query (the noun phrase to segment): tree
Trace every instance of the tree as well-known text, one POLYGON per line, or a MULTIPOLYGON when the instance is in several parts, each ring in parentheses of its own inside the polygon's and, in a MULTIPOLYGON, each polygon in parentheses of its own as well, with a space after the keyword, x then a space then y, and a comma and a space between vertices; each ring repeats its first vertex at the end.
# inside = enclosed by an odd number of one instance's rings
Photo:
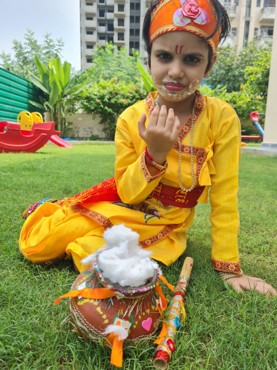
POLYGON ((140 74, 137 65, 140 55, 138 51, 134 51, 132 55, 128 55, 127 49, 123 47, 118 50, 116 46, 112 43, 108 43, 103 47, 97 45, 92 55, 93 60, 92 65, 84 74, 84 78, 86 78, 90 81, 96 82, 102 80, 110 80, 115 77, 120 81, 124 81, 127 83, 131 83, 139 80, 140 74))
POLYGON ((117 118, 125 109, 139 100, 144 99, 147 94, 142 84, 143 83, 126 82, 115 77, 110 80, 101 80, 91 85, 82 92, 79 98, 81 106, 86 113, 97 113, 100 117, 100 123, 103 124, 103 130, 105 133, 108 140, 113 140, 114 136, 117 118))
POLYGON ((29 80, 41 90, 40 100, 41 104, 40 105, 33 101, 32 104, 43 110, 49 112, 51 120, 56 123, 56 129, 60 130, 63 136, 65 135, 68 128, 68 124, 66 119, 66 115, 71 108, 72 108, 74 99, 83 87, 86 82, 84 79, 81 83, 80 80, 80 75, 77 74, 72 77, 71 72, 71 64, 67 62, 62 63, 59 57, 52 59, 45 65, 40 58, 35 54, 34 60, 39 77, 30 73, 29 76, 29 80))
POLYGON ((268 53, 271 49, 271 44, 265 44, 262 48, 258 47, 254 44, 250 44, 245 47, 238 53, 234 48, 229 47, 223 47, 218 50, 217 56, 217 60, 215 64, 207 81, 208 85, 214 88, 217 86, 226 86, 227 92, 240 91, 241 87, 246 83, 247 79, 247 75, 245 75, 245 71, 246 67, 252 67, 260 53, 268 53))
POLYGON ((93 59, 92 66, 84 72, 83 77, 89 82, 85 88, 78 96, 78 100, 82 109, 88 113, 97 113, 100 117, 100 123, 103 124, 103 130, 106 134, 106 138, 113 140, 114 136, 117 117, 123 110, 135 102, 144 98, 147 94, 141 79, 140 67, 138 62, 140 56, 139 52, 135 51, 130 56, 125 48, 118 49, 113 43, 108 43, 103 47, 97 46, 93 53, 93 59))
POLYGON ((35 38, 34 32, 28 28, 24 36, 24 40, 23 42, 16 40, 13 41, 13 46, 12 48, 14 56, 9 53, 2 52, 0 55, 0 60, 2 60, 0 66, 7 70, 27 79, 30 72, 38 76, 38 72, 34 60, 34 56, 38 55, 41 61, 46 64, 51 59, 57 57, 61 57, 61 53, 64 45, 64 43, 61 39, 53 40, 50 34, 46 34, 41 45, 35 38))

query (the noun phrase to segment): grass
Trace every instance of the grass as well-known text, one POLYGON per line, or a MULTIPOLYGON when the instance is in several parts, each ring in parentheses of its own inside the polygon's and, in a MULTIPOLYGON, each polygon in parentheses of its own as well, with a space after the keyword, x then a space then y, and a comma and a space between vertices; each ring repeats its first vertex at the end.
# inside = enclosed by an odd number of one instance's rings
MULTIPOLYGON (((51 267, 33 265, 23 259, 18 250, 17 241, 22 224, 21 213, 29 204, 44 197, 59 198, 72 195, 113 175, 114 149, 113 144, 79 144, 70 149, 62 149, 49 144, 34 154, 1 154, 0 168, 1 204, 0 242, 1 249, 0 260, 0 369, 41 370, 108 370, 113 368, 109 363, 109 351, 102 345, 97 345, 84 340, 74 333, 66 319, 69 313, 66 301, 55 307, 52 303, 56 297, 69 290, 77 275, 69 261, 63 261, 51 267)), ((176 348, 170 364, 172 370, 206 369, 213 370, 269 370, 277 368, 276 299, 262 296, 253 292, 238 294, 226 287, 213 270, 210 263, 209 205, 198 205, 194 224, 189 233, 187 255, 194 257, 194 266, 186 303, 188 316, 185 325, 181 327, 176 339, 176 348)), ((242 265, 245 272, 264 278, 276 286, 276 230, 277 208, 276 184, 277 176, 277 158, 243 152, 240 173, 240 207, 241 219, 240 246, 242 265)), ((124 350, 124 370, 143 370, 152 369, 153 343, 145 345, 129 347, 124 350)), ((164 274, 170 282, 176 283, 183 259, 164 269, 164 274)))

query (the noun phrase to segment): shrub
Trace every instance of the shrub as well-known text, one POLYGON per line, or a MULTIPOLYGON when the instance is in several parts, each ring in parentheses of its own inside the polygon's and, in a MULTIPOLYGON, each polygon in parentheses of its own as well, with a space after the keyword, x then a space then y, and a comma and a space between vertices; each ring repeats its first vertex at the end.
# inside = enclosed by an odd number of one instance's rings
POLYGON ((257 130, 252 124, 249 115, 254 110, 262 112, 262 108, 261 97, 257 95, 250 95, 245 92, 241 90, 232 92, 227 92, 226 86, 213 88, 213 89, 206 85, 205 85, 200 88, 201 94, 209 96, 214 96, 222 99, 230 104, 234 108, 238 115, 241 121, 242 131, 245 134, 257 134, 257 130))
POLYGON ((129 83, 114 78, 110 80, 106 80, 100 79, 100 81, 94 83, 82 93, 80 100, 81 108, 88 113, 97 113, 100 117, 100 123, 104 125, 103 130, 105 133, 107 139, 112 140, 114 139, 115 128, 117 119, 120 113, 128 107, 138 101, 145 98, 147 94, 142 84, 129 83))

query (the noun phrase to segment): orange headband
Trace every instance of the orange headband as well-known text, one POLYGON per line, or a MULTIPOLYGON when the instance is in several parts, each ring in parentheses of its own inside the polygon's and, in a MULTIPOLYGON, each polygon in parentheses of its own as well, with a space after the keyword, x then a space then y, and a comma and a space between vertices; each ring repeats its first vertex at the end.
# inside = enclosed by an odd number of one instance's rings
POLYGON ((206 40, 212 49, 213 52, 215 52, 219 43, 220 28, 218 29, 211 39, 207 39, 214 31, 216 25, 217 19, 215 11, 209 0, 161 0, 159 4, 154 8, 151 14, 150 37, 150 44, 152 44, 155 39, 165 33, 175 31, 185 31, 190 32, 206 40))

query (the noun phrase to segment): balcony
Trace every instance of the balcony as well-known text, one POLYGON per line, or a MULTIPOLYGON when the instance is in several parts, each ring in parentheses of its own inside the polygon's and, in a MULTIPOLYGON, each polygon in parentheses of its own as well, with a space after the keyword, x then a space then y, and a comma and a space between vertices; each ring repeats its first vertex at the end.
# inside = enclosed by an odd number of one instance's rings
POLYGON ((124 32, 125 30, 125 26, 123 26, 115 25, 114 28, 115 31, 120 32, 124 32))
POLYGON ((273 38, 273 36, 265 35, 260 35, 262 36, 257 36, 253 39, 255 39, 255 44, 259 47, 260 47, 269 42, 272 42, 273 38))
POLYGON ((231 19, 236 17, 236 11, 237 7, 235 3, 223 3, 224 7, 226 10, 228 14, 229 18, 231 18, 231 19))
POLYGON ((109 20, 113 20, 114 18, 114 14, 110 12, 107 12, 106 15, 106 19, 109 20))
POLYGON ((96 15, 96 5, 94 4, 91 6, 85 5, 82 10, 85 13, 90 13, 88 14, 96 15))
POLYGON ((98 33, 106 33, 106 27, 104 26, 99 26, 98 29, 98 33))
POLYGON ((115 45, 121 47, 125 46, 125 41, 123 40, 115 40, 114 43, 115 45))
POLYGON ((274 22, 275 16, 275 7, 265 7, 264 9, 263 7, 261 11, 260 22, 265 21, 270 21, 274 22))
POLYGON ((83 38, 83 41, 86 43, 84 44, 91 43, 95 43, 97 40, 96 34, 85 34, 83 38))
POLYGON ((123 11, 115 10, 114 13, 115 18, 116 17, 120 17, 121 18, 125 17, 125 11, 123 11))
POLYGON ((94 20, 85 20, 84 25, 85 25, 85 29, 86 28, 96 29, 96 24, 94 20))

